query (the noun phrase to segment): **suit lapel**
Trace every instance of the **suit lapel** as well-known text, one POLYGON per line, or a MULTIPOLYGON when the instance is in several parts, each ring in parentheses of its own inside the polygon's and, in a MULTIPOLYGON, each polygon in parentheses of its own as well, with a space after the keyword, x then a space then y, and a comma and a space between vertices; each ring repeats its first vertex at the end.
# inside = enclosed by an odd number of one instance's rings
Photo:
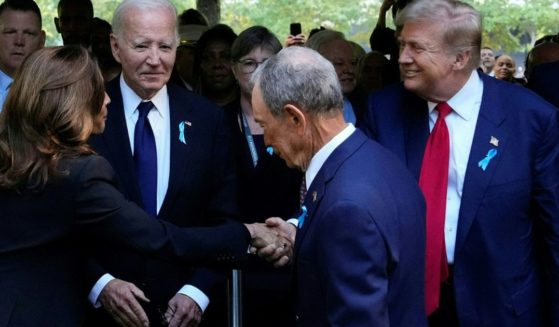
POLYGON ((411 93, 412 92, 405 91, 404 110, 404 124, 406 160, 406 165, 416 178, 419 181, 420 172, 425 148, 430 131, 429 130, 429 123, 427 102, 411 93))
POLYGON ((480 206, 486 190, 503 156, 503 151, 506 149, 508 132, 505 129, 502 124, 506 117, 500 98, 500 91, 497 86, 496 82, 482 76, 484 87, 481 106, 465 175, 461 202, 459 215, 457 236, 456 243, 456 253, 458 253, 463 246, 473 221, 480 206), (497 149, 497 155, 490 161, 485 170, 479 167, 479 162, 485 158, 491 149, 497 149), (495 146, 495 141, 491 142, 492 137, 498 140, 498 146, 495 146))
POLYGON ((137 203, 141 203, 141 197, 135 173, 135 167, 128 134, 123 105, 122 94, 120 88, 120 77, 117 77, 107 84, 107 92, 112 100, 109 106, 105 129, 102 135, 102 141, 107 150, 110 160, 118 174, 120 180, 122 181, 121 186, 130 197, 131 200, 137 203))
POLYGON ((295 259, 298 255, 301 243, 306 235, 318 210, 325 193, 328 183, 335 175, 338 169, 348 157, 349 157, 368 139, 361 131, 356 130, 352 135, 333 151, 319 171, 309 188, 304 203, 308 212, 304 222, 303 227, 298 230, 296 236, 294 254, 295 259))
POLYGON ((163 217, 171 204, 172 200, 177 198, 176 195, 184 181, 186 172, 188 171, 191 164, 190 156, 194 142, 191 137, 194 133, 190 132, 192 128, 197 128, 192 126, 192 121, 191 113, 192 109, 190 103, 185 99, 176 95, 177 91, 174 85, 168 84, 167 86, 169 97, 170 131, 170 172, 168 188, 159 215, 163 217), (178 126, 183 122, 183 128, 184 140, 186 144, 182 142, 180 137, 182 129, 178 126))

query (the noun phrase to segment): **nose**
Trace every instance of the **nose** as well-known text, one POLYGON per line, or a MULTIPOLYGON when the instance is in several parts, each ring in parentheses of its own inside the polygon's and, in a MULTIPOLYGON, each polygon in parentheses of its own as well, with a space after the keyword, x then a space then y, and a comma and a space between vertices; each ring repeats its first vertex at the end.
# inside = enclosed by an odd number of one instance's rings
POLYGON ((23 33, 17 32, 19 33, 16 33, 14 42, 15 42, 16 45, 23 46, 25 45, 25 37, 23 33))
POLYGON ((343 73, 350 74, 354 74, 355 72, 355 66, 356 66, 353 61, 348 61, 350 62, 345 62, 342 68, 343 73))
POLYGON ((148 55, 147 62, 149 65, 159 65, 161 58, 160 50, 156 47, 154 47, 147 50, 149 51, 148 55))
POLYGON ((212 64, 211 66, 215 68, 227 67, 227 66, 229 63, 229 59, 222 57, 217 57, 212 60, 212 64))
POLYGON ((400 47, 399 64, 409 64, 413 62, 413 59, 410 53, 410 51, 408 46, 402 46, 400 47))

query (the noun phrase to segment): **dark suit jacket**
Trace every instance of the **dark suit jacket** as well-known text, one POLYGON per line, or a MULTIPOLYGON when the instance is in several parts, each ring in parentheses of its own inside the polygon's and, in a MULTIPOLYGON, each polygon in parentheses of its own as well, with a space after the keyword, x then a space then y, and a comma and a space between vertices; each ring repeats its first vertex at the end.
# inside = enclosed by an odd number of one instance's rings
POLYGON ((248 232, 241 224, 230 224, 212 229, 204 228, 182 230, 160 220, 153 219, 132 203, 125 200, 115 187, 115 173, 105 159, 93 155, 62 161, 59 167, 68 172, 67 176, 52 178, 43 191, 22 193, 11 190, 0 190, 0 326, 28 327, 35 326, 79 326, 85 308, 88 289, 82 286, 87 257, 86 245, 92 242, 100 242, 152 255, 156 254, 166 260, 176 257, 188 262, 228 262, 245 258, 249 239, 248 232))
MULTIPOLYGON (((544 326, 543 317, 552 317, 554 325, 559 324, 559 117, 556 109, 526 89, 480 74, 484 87, 481 106, 465 176, 459 214, 454 267, 454 285, 460 327, 479 326, 544 326), (484 171, 478 165, 491 148, 499 151, 484 171), (544 290, 550 293, 550 301, 544 301, 544 290), (492 137, 498 139, 498 147, 490 143, 492 137), (545 251, 540 247, 545 240, 545 251)), ((427 102, 404 89, 401 84, 371 95, 369 111, 363 129, 380 143, 396 154, 418 178, 429 129, 427 102)))
POLYGON ((351 104, 353 108, 356 118, 356 126, 360 125, 367 110, 368 106, 368 93, 360 88, 361 87, 356 87, 354 91, 347 95, 347 98, 351 104))
POLYGON ((559 61, 555 61, 555 62, 539 65, 534 68, 527 86, 535 92, 554 105, 559 108, 559 91, 558 87, 559 83, 559 61))
POLYGON ((302 227, 297 233, 294 252, 294 272, 298 321, 299 326, 365 326, 420 327, 425 326, 423 280, 425 229, 425 208, 422 195, 413 178, 395 157, 379 145, 367 139, 358 129, 329 156, 310 186, 305 201, 308 212, 302 227))
MULTIPOLYGON (((222 110, 203 98, 169 82, 167 86, 170 108, 170 139, 171 145, 169 186, 157 219, 167 220, 179 226, 201 226, 220 222, 222 217, 234 217, 237 213, 235 176, 230 157, 228 130, 222 110), (179 122, 186 122, 185 133, 186 145, 179 141, 179 122)), ((181 266, 159 260, 152 260, 128 250, 107 249, 101 256, 101 265, 104 269, 93 270, 90 279, 91 287, 103 273, 108 272, 114 276, 134 283, 143 290, 151 301, 163 311, 166 307, 167 303, 184 284, 192 284, 210 296, 215 285, 226 278, 212 270, 181 266)), ((140 204, 141 198, 136 178, 131 148, 126 125, 119 82, 119 77, 107 84, 107 92, 111 98, 104 133, 91 138, 90 143, 98 153, 106 158, 115 169, 120 186, 128 199, 140 204)))

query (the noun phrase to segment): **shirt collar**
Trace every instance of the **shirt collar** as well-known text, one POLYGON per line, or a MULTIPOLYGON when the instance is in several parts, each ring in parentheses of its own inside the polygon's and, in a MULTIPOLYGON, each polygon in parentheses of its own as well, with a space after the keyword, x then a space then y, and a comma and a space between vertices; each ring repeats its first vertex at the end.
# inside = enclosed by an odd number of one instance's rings
POLYGON ((323 165, 334 150, 346 140, 356 129, 353 124, 349 123, 348 122, 347 126, 327 143, 313 156, 305 173, 306 183, 307 190, 308 190, 314 179, 323 165))
POLYGON ((161 110, 168 102, 168 97, 167 88, 165 84, 151 99, 143 99, 138 96, 128 85, 124 79, 123 75, 121 73, 120 80, 120 86, 122 94, 123 101, 123 105, 126 117, 129 118, 136 114, 136 110, 140 102, 147 100, 151 101, 155 107, 155 111, 160 115, 162 119, 166 119, 165 114, 167 113, 163 110, 161 110))
MULTIPOLYGON (((475 117, 475 111, 471 109, 479 106, 480 105, 483 92, 483 83, 475 69, 471 74, 470 77, 463 87, 452 97, 446 102, 453 110, 456 113, 462 118, 467 121, 475 117)), ((431 114, 438 103, 428 102, 429 114, 431 114)))

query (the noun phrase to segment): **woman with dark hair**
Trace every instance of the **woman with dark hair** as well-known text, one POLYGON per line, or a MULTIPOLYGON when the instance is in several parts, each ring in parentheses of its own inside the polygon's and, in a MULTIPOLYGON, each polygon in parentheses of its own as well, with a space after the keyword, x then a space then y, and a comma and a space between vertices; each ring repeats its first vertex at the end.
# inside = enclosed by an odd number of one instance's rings
POLYGON ((24 63, 15 77, 0 118, 0 325, 21 327, 43 325, 80 326, 87 293, 82 284, 89 251, 93 251, 96 243, 104 242, 176 260, 214 263, 244 259, 251 235, 264 237, 263 228, 255 225, 229 224, 211 228, 182 229, 152 218, 131 202, 127 202, 115 187, 114 173, 107 161, 93 152, 87 144, 89 135, 103 132, 109 99, 104 91, 103 78, 95 62, 83 47, 55 47, 35 51, 24 63))
MULTIPOLYGON (((262 222, 269 217, 292 217, 299 210, 299 196, 302 174, 295 169, 288 168, 283 160, 265 145, 262 128, 254 119, 251 101, 251 90, 250 79, 257 67, 282 49, 280 42, 267 28, 260 26, 253 26, 240 33, 231 49, 231 57, 233 72, 240 87, 240 99, 225 108, 229 120, 232 133, 233 151, 236 160, 239 189, 239 205, 240 215, 245 223, 262 222)), ((243 286, 244 308, 243 317, 245 326, 279 326, 286 327, 294 325, 294 315, 290 315, 290 305, 288 299, 288 269, 277 270, 254 260, 243 271, 243 286)))

